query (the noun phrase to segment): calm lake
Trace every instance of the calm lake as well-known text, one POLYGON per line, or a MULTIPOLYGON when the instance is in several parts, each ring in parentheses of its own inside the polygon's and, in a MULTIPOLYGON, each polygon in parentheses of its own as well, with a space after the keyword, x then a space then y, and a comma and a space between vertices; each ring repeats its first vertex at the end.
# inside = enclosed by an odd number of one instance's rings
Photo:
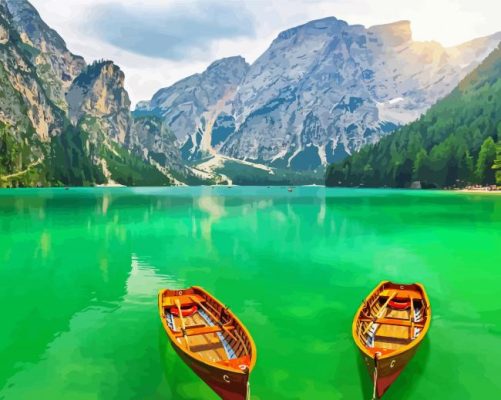
POLYGON ((161 327, 156 306, 158 288, 202 285, 232 309, 252 333, 259 353, 251 381, 252 399, 370 399, 372 387, 351 336, 352 319, 363 298, 382 280, 424 283, 434 312, 430 332, 413 360, 383 398, 388 399, 488 399, 500 394, 499 363, 501 356, 501 305, 499 284, 501 279, 501 196, 444 192, 340 189, 301 187, 289 193, 286 188, 136 188, 22 189, 0 190, 0 400, 46 399, 160 399, 218 399, 174 353, 161 327))

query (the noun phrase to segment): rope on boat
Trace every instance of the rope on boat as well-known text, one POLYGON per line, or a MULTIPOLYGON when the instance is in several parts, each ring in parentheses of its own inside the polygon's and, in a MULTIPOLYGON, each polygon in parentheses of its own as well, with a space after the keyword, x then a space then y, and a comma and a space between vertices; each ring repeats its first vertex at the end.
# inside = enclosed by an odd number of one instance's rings
POLYGON ((373 376, 373 393, 372 400, 377 400, 377 383, 378 373, 377 362, 378 354, 377 352, 374 356, 374 360, 375 366, 373 376))
POLYGON ((247 391, 245 400, 250 400, 251 397, 250 396, 251 391, 250 387, 250 383, 248 381, 247 383, 247 391))

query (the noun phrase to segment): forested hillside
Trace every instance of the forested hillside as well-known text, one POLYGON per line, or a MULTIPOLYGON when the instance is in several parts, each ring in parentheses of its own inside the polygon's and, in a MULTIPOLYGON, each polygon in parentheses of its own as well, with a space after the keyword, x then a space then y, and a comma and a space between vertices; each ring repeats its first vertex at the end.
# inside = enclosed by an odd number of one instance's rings
POLYGON ((9 187, 114 184, 135 185, 170 185, 173 181, 170 170, 166 165, 158 166, 150 161, 147 153, 139 144, 139 137, 146 141, 150 133, 133 126, 128 95, 124 85, 125 75, 112 61, 97 61, 87 66, 82 57, 72 54, 61 37, 44 23, 36 9, 29 2, 22 0, 0 0, 0 187, 9 187))
POLYGON ((496 167, 499 182, 501 173, 500 169, 501 160, 499 140, 501 136, 501 47, 498 47, 471 73, 456 87, 452 93, 437 103, 417 121, 402 128, 373 145, 366 146, 342 162, 329 166, 326 176, 326 185, 331 186, 376 186, 409 187, 413 181, 419 181, 426 187, 440 187, 465 186, 469 184, 493 185, 496 180, 496 167), (497 165, 496 162, 496 141, 497 145, 497 165))

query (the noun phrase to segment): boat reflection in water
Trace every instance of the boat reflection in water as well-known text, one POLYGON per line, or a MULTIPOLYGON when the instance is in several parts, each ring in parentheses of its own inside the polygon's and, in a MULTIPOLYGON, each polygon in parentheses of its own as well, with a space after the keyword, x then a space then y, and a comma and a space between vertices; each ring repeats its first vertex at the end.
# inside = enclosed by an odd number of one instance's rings
POLYGON ((231 311, 207 292, 198 286, 181 290, 160 290, 158 297, 159 313, 165 330, 174 349, 187 365, 224 400, 246 400, 250 398, 250 391, 249 378, 256 361, 256 350, 255 345, 248 331, 231 311))

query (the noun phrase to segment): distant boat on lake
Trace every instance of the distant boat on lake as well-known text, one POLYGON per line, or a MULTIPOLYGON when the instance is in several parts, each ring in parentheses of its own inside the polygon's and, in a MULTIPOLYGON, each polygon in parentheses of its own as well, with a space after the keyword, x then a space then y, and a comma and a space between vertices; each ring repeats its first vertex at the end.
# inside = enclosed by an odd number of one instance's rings
POLYGON ((159 291, 158 300, 158 305, 160 317, 165 330, 174 349, 187 365, 221 397, 225 400, 248 400, 250 396, 249 378, 256 361, 256 347, 248 331, 232 312, 205 290, 199 287, 192 287, 187 289, 179 290, 164 289, 159 291))
POLYGON ((397 378, 414 355, 419 345, 424 338, 429 328, 431 320, 431 311, 428 297, 423 286, 419 284, 402 285, 385 281, 377 286, 364 301, 356 313, 352 327, 353 338, 361 353, 369 373, 373 380, 373 399, 380 398, 397 378))

